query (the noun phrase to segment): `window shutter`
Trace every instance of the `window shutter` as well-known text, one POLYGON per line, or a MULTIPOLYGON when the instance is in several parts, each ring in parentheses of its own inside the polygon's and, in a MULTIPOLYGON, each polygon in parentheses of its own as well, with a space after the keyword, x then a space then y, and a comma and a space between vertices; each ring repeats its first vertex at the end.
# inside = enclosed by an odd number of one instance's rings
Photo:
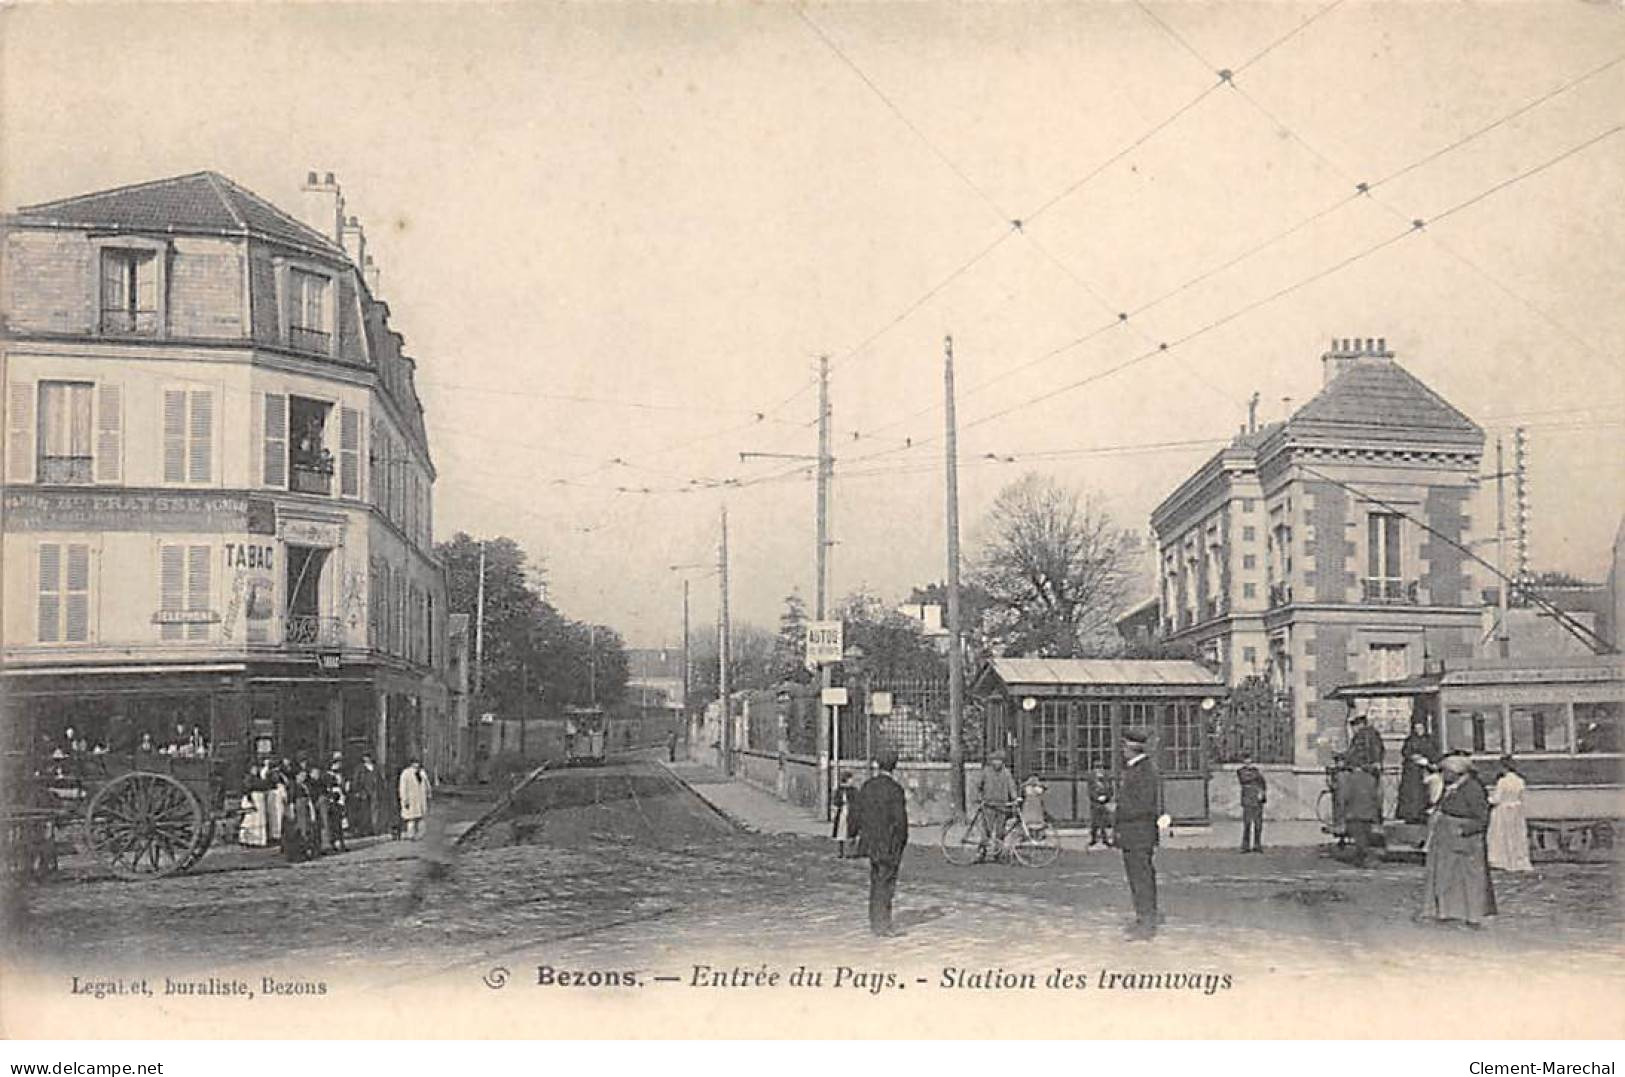
MULTIPOLYGON (((204 545, 192 545, 187 548, 187 609, 193 611, 207 611, 210 607, 211 593, 211 547, 204 545)), ((210 626, 206 623, 187 624, 187 638, 194 641, 207 640, 210 626)))
POLYGON ((97 434, 95 450, 95 479, 101 483, 119 483, 122 478, 122 394, 120 384, 103 382, 99 385, 97 391, 97 434))
POLYGON ((138 257, 135 262, 134 269, 136 281, 137 304, 136 309, 143 312, 156 312, 158 308, 157 295, 158 270, 159 264, 158 255, 154 254, 144 257, 138 257))
POLYGON ((26 381, 13 381, 10 386, 7 414, 7 480, 13 482, 30 482, 33 478, 34 452, 33 423, 34 384, 26 381))
POLYGON ((359 414, 356 409, 345 407, 340 409, 340 492, 342 496, 353 497, 359 496, 359 465, 360 433, 359 414))
POLYGON ((186 453, 186 391, 178 389, 164 389, 163 394, 163 478, 166 483, 181 483, 186 481, 185 457, 186 453))
POLYGON ((283 487, 287 486, 287 424, 288 420, 286 395, 267 393, 264 397, 263 420, 264 424, 263 483, 268 486, 283 487))
MULTIPOLYGON (((184 563, 185 547, 178 545, 161 545, 160 550, 160 609, 166 611, 178 611, 184 607, 184 563)), ((165 623, 160 625, 160 639, 167 641, 178 641, 183 637, 183 625, 176 623, 165 623)))
POLYGON ((56 642, 60 639, 61 603, 61 547, 55 543, 41 543, 38 548, 38 641, 43 642, 56 642))
POLYGON ((213 397, 212 390, 203 389, 189 392, 190 410, 188 460, 188 481, 195 483, 208 483, 212 481, 212 467, 213 397))
POLYGON ((88 544, 80 543, 67 544, 65 597, 66 609, 64 639, 70 642, 86 642, 89 637, 90 603, 90 549, 88 544))

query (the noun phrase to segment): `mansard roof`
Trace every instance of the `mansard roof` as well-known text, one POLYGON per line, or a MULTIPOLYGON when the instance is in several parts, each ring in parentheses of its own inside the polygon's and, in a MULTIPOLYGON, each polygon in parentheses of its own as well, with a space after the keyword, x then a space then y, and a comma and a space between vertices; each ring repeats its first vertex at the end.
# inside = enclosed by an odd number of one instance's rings
POLYGON ((118 230, 250 236, 304 248, 313 248, 342 257, 344 252, 328 237, 304 224, 260 196, 216 172, 203 171, 22 207, 11 217, 16 223, 118 230))
POLYGON ((1289 418, 1287 425, 1291 434, 1362 436, 1383 440, 1415 439, 1480 444, 1484 436, 1481 428, 1390 357, 1373 357, 1352 363, 1289 418))

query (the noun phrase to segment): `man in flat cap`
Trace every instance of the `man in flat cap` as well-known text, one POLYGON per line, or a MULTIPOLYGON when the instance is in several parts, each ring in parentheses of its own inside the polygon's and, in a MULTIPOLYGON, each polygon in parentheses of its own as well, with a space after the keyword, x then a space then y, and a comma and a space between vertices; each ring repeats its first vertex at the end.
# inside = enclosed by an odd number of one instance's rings
POLYGON ((1132 729, 1123 734, 1124 765, 1118 791, 1115 837, 1123 856, 1125 872, 1135 911, 1135 923, 1127 932, 1130 939, 1147 940, 1154 936, 1158 919, 1156 873, 1152 857, 1159 840, 1158 823, 1161 812, 1160 779, 1156 768, 1147 751, 1148 735, 1144 730, 1132 729))
POLYGON ((869 920, 873 933, 879 937, 899 934, 892 925, 892 906, 900 864, 908 841, 908 817, 904 790, 892 775, 898 762, 898 753, 890 747, 882 747, 875 756, 879 772, 857 791, 853 812, 861 854, 870 860, 869 920))

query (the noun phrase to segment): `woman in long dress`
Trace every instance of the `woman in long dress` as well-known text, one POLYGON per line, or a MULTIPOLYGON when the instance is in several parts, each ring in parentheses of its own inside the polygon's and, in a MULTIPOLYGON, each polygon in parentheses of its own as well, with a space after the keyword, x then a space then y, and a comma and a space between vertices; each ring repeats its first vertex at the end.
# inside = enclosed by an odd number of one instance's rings
POLYGON ((1447 784, 1430 820, 1424 885, 1419 918, 1463 922, 1472 927, 1479 927, 1484 918, 1496 914, 1495 901, 1488 870, 1486 842, 1490 811, 1487 794, 1465 756, 1447 754, 1439 764, 1447 784))
POLYGON ((1402 822, 1419 823, 1426 819, 1428 803, 1425 781, 1427 768, 1438 760, 1439 753, 1423 723, 1413 723, 1412 731, 1401 746, 1402 769, 1398 788, 1395 814, 1402 822))
POLYGON ((241 805, 244 811, 239 832, 239 840, 242 845, 250 847, 265 847, 268 843, 267 810, 268 783, 265 765, 250 769, 244 783, 244 791, 241 805))
POLYGON ((428 813, 431 795, 431 783, 420 762, 414 758, 400 774, 397 790, 400 804, 400 815, 403 823, 404 837, 410 840, 417 840, 422 836, 423 822, 428 813))
POLYGON ((1514 759, 1509 755, 1501 758, 1502 772, 1489 796, 1492 809, 1488 832, 1488 864, 1493 868, 1510 871, 1528 872, 1533 870, 1529 855, 1526 817, 1522 801, 1526 783, 1517 770, 1514 759))
POLYGON ((265 817, 268 844, 281 845, 285 817, 287 812, 288 784, 291 780, 286 765, 273 768, 267 763, 264 768, 267 783, 265 817))

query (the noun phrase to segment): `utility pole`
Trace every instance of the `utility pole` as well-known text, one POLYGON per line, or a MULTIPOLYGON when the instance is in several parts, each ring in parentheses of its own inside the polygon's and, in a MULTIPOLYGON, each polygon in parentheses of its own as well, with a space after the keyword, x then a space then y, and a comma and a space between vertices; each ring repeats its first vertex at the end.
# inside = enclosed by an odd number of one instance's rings
POLYGON ((1509 589, 1506 568, 1506 546, 1503 441, 1498 436, 1496 446, 1497 558, 1498 623, 1498 653, 1501 658, 1509 657, 1510 650, 1508 621, 1509 611, 1509 589))
POLYGON ((950 802, 955 812, 963 812, 965 805, 965 782, 962 737, 963 703, 963 658, 961 638, 959 519, 957 480, 957 442, 952 335, 945 337, 944 385, 945 389, 946 518, 947 536, 947 599, 950 642, 949 653, 949 722, 950 802))
POLYGON ((483 705, 483 658, 486 546, 482 539, 480 547, 477 592, 474 687, 475 698, 483 705))
POLYGON ((685 577, 683 581, 682 622, 682 707, 684 727, 683 734, 686 743, 688 722, 687 711, 691 697, 690 672, 690 581, 685 577))
POLYGON ((732 776, 732 724, 730 670, 731 660, 731 632, 729 602, 728 530, 726 504, 721 508, 721 531, 719 552, 720 595, 719 624, 719 681, 722 727, 721 731, 722 769, 725 776, 732 776))
MULTIPOLYGON (((819 410, 816 506, 816 554, 815 621, 825 621, 828 615, 829 599, 828 591, 829 523, 828 504, 833 465, 830 449, 830 422, 831 414, 828 385, 829 357, 822 354, 819 358, 819 410)), ((832 811, 835 774, 840 760, 830 758, 839 748, 838 730, 833 727, 839 720, 839 709, 826 706, 823 701, 824 691, 832 686, 832 665, 825 663, 820 666, 820 715, 815 748, 821 767, 820 796, 821 807, 827 819, 832 811)))

